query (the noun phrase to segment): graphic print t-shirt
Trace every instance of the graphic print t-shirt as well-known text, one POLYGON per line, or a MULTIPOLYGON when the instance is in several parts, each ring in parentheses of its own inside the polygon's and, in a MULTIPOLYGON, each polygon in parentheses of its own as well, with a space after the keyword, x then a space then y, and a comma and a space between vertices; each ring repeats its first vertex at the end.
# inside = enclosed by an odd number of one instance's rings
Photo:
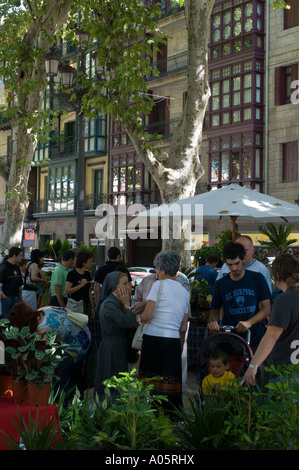
MULTIPOLYGON (((242 280, 236 281, 232 280, 229 273, 214 284, 214 293, 211 306, 212 309, 220 309, 223 305, 223 325, 227 325, 236 326, 239 321, 245 321, 254 316, 259 310, 259 302, 270 298, 271 294, 268 286, 263 275, 259 273, 246 270, 242 280)), ((251 326, 251 345, 257 345, 264 333, 264 328, 261 322, 251 326)))

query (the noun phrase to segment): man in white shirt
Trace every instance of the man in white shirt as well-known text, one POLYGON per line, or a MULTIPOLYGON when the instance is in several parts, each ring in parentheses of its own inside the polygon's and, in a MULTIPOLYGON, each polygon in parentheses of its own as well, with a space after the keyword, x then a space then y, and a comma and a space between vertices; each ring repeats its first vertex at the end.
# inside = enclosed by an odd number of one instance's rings
MULTIPOLYGON (((252 271, 259 272, 264 275, 271 293, 272 291, 272 284, 270 272, 268 268, 261 262, 253 258, 254 251, 255 249, 252 241, 250 237, 245 235, 239 237, 236 241, 244 246, 246 253, 244 260, 243 259, 244 268, 252 271)), ((217 276, 216 281, 220 279, 230 272, 230 271, 226 263, 224 263, 217 276)))

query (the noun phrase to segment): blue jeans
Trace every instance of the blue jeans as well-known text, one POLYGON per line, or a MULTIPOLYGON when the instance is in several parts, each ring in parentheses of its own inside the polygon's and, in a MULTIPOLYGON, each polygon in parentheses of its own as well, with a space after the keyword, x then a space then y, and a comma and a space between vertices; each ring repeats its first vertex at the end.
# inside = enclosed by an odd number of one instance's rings
POLYGON ((7 296, 5 299, 1 299, 2 317, 3 318, 5 318, 11 310, 12 306, 18 302, 18 297, 16 296, 7 296))

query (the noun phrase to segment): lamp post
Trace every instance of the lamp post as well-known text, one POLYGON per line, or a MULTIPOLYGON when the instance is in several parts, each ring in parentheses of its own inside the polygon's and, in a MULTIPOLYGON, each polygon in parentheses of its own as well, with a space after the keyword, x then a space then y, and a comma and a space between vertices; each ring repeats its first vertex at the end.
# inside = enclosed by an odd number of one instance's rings
MULTIPOLYGON (((67 63, 62 64, 59 68, 61 57, 54 52, 54 47, 44 58, 46 74, 49 78, 49 82, 51 94, 55 95, 75 111, 78 122, 78 137, 77 180, 77 193, 76 216, 76 246, 79 247, 84 241, 84 219, 85 197, 85 115, 81 108, 82 106, 82 99, 87 90, 84 84, 80 79, 78 74, 78 79, 75 85, 73 85, 73 78, 76 70, 67 63), (59 72, 60 76, 61 91, 54 90, 54 78, 59 72), (70 99, 70 94, 63 91, 63 89, 74 89, 76 95, 76 99, 70 99)), ((86 72, 86 53, 88 46, 89 34, 77 29, 78 49, 80 52, 78 68, 78 72, 84 77, 86 72)))

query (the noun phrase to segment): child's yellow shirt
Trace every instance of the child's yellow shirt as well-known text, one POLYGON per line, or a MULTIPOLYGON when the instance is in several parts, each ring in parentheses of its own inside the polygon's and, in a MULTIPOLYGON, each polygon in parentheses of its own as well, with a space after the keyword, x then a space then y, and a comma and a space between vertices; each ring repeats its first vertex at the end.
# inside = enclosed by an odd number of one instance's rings
POLYGON ((214 378, 212 374, 207 375, 204 379, 202 383, 202 393, 205 395, 209 395, 215 392, 223 386, 231 386, 232 384, 231 380, 235 378, 235 376, 232 372, 228 371, 224 371, 226 372, 220 377, 215 377, 214 378))

